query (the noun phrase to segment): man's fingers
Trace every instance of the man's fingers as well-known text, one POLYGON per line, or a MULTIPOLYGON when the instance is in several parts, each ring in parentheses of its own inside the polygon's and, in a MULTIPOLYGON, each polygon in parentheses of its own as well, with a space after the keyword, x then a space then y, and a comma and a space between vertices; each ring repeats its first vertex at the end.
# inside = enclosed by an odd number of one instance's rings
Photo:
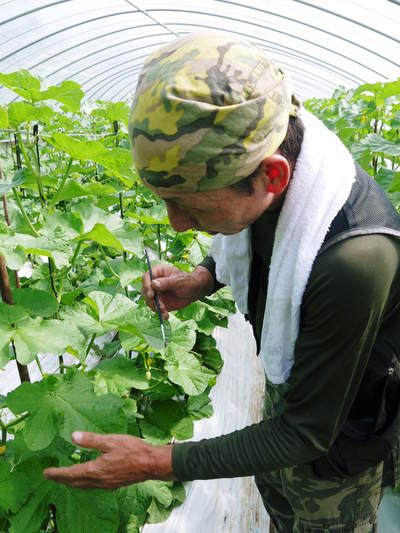
POLYGON ((89 432, 75 431, 72 435, 72 442, 76 444, 81 447, 96 449, 105 452, 109 450, 109 446, 110 436, 89 432))
POLYGON ((154 279, 151 284, 151 288, 157 291, 158 292, 164 292, 175 289, 178 281, 178 277, 176 276, 168 276, 170 277, 160 278, 154 279))
POLYGON ((70 484, 76 484, 93 479, 92 473, 94 468, 94 461, 88 461, 88 462, 68 467, 52 467, 48 468, 43 471, 44 476, 48 479, 58 482, 70 484))

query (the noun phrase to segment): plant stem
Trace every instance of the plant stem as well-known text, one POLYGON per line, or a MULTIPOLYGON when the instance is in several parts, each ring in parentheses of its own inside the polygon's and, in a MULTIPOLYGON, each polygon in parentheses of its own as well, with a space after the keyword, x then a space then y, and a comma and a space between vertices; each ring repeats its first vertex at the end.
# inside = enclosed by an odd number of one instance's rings
POLYGON ((39 197, 43 208, 45 205, 45 198, 40 176, 33 167, 28 155, 20 133, 18 131, 17 135, 18 141, 22 155, 27 166, 30 171, 34 176, 38 187, 39 197))
POLYGON ((54 270, 53 272, 54 265, 54 261, 50 256, 48 259, 48 263, 50 279, 51 286, 54 294, 58 301, 57 289, 56 291, 56 289, 54 279, 54 270))
POLYGON ((16 425, 24 420, 29 417, 29 413, 25 413, 24 415, 20 416, 21 417, 15 419, 7 424, 5 425, 6 429, 8 429, 16 425))
POLYGON ((107 266, 113 275, 119 279, 119 278, 118 274, 114 271, 109 262, 106 254, 105 253, 103 246, 99 244, 99 247, 104 259, 107 266))
POLYGON ((38 356, 36 356, 35 359, 37 365, 42 378, 44 377, 44 375, 42 367, 38 356))
POLYGON ((166 244, 165 248, 164 257, 166 260, 166 256, 168 249, 169 236, 167 232, 166 237, 166 244))
POLYGON ((166 254, 175 243, 179 235, 179 232, 176 232, 175 236, 168 247, 168 249, 167 247, 165 251, 164 253, 166 257, 166 254))
POLYGON ((1 439, 1 445, 4 446, 6 445, 7 435, 7 429, 5 425, 0 421, 1 430, 2 434, 1 439))
MULTIPOLYGON (((124 219, 123 204, 123 194, 121 191, 119 194, 119 199, 120 213, 121 219, 124 219)), ((125 263, 127 260, 127 254, 124 250, 123 253, 123 259, 125 263)), ((126 292, 127 292, 126 288, 125 291, 126 292)))
POLYGON ((13 190, 13 195, 16 203, 24 219, 24 220, 34 235, 34 236, 38 237, 40 236, 38 232, 35 229, 29 219, 24 209, 21 201, 15 188, 13 190))
POLYGON ((86 350, 86 357, 88 356, 91 349, 93 345, 96 335, 97 334, 93 334, 89 342, 88 346, 86 350))
POLYGON ((18 140, 17 135, 18 134, 14 133, 14 137, 16 153, 16 166, 18 170, 21 169, 22 165, 21 158, 21 152, 18 140))
MULTIPOLYGON (((4 212, 6 223, 8 227, 11 227, 11 224, 8 209, 6 196, 4 193, 2 200, 4 212)), ((20 288, 20 284, 18 274, 16 270, 14 270, 14 276, 17 289, 18 288, 20 288)), ((3 178, 2 167, 0 162, 0 180, 4 179, 3 178)))
MULTIPOLYGON (((5 303, 9 305, 13 305, 12 293, 7 269, 6 264, 4 257, 0 253, 0 289, 2 298, 5 303)), ((29 383, 30 379, 28 369, 25 365, 21 365, 17 360, 16 356, 16 352, 14 343, 12 342, 13 349, 17 364, 18 371, 20 376, 21 382, 28 381, 29 383)))
POLYGON ((62 354, 61 356, 60 354, 58 358, 59 360, 59 366, 60 374, 64 374, 64 362, 62 354))
POLYGON ((35 124, 33 128, 34 141, 35 147, 35 151, 34 151, 37 168, 38 175, 40 175, 41 171, 40 162, 40 158, 38 142, 39 142, 39 137, 38 132, 39 134, 39 129, 38 124, 35 124))
POLYGON ((31 382, 30 378, 28 368, 27 366, 22 364, 17 360, 17 356, 16 349, 14 342, 12 340, 12 347, 17 366, 18 372, 20 377, 21 383, 26 382, 31 382))
POLYGON ((63 291, 63 287, 65 278, 66 276, 71 270, 75 265, 77 258, 81 248, 82 244, 83 241, 79 241, 76 247, 72 258, 69 266, 68 267, 61 276, 59 285, 58 294, 57 298, 59 303, 60 303, 63 291))
POLYGON ((68 162, 67 167, 57 191, 50 203, 51 206, 55 205, 58 203, 58 199, 69 175, 73 159, 71 157, 68 162))
POLYGON ((157 232, 158 248, 158 252, 159 260, 161 260, 161 241, 160 228, 160 224, 157 224, 157 232))

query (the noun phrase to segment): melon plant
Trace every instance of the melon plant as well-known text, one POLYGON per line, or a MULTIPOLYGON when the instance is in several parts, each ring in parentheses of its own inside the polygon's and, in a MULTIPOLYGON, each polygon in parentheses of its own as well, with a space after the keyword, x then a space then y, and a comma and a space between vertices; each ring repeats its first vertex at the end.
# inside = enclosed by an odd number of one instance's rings
POLYGON ((152 254, 153 261, 167 261, 184 270, 191 270, 207 253, 211 237, 192 230, 179 234, 169 226, 165 206, 141 184, 133 171, 127 131, 128 104, 121 102, 82 103, 83 91, 77 83, 70 81, 44 88, 41 80, 26 71, 0 75, 0 83, 21 97, 0 109, 0 194, 4 200, 0 227, 0 275, 2 298, 0 305, 0 369, 17 363, 21 384, 0 399, 0 531, 33 533, 49 531, 72 533, 137 531, 146 522, 163 522, 173 508, 185 499, 181 483, 148 481, 110 492, 99 490, 84 491, 56 484, 43 478, 44 467, 70 465, 92 459, 96 453, 80 449, 71 443, 71 432, 76 429, 104 433, 127 433, 157 444, 192 438, 194 421, 213 414, 209 394, 223 363, 212 334, 215 326, 226 326, 229 313, 234 311, 234 302, 226 289, 171 315, 166 325, 167 349, 164 345, 157 316, 145 305, 140 295, 141 278, 146 269, 145 246, 152 254), (45 373, 43 353, 57 361, 56 372, 45 373), (36 365, 42 378, 31 383, 29 371, 36 365))
POLYGON ((388 195, 396 207, 400 209, 400 78, 394 81, 372 83, 364 84, 354 89, 337 88, 331 98, 319 99, 312 99, 304 103, 306 108, 320 118, 329 128, 335 132, 350 151, 357 162, 375 179, 388 195))

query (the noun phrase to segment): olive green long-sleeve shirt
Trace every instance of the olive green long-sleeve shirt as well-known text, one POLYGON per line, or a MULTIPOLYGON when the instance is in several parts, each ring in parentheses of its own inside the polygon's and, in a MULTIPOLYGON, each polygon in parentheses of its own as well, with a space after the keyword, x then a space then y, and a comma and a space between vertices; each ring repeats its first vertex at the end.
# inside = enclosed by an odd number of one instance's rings
MULTIPOLYGON (((335 245, 316 258, 304 295, 301 308, 300 328, 295 348, 295 362, 291 371, 289 390, 285 399, 285 408, 281 415, 219 437, 193 442, 178 443, 173 446, 173 468, 178 480, 206 479, 245 476, 275 470, 315 459, 325 454, 338 436, 356 396, 383 314, 400 300, 400 240, 381 234, 352 237, 335 245)), ((261 261, 263 266, 258 281, 254 280, 259 290, 253 302, 253 324, 259 337, 261 331, 267 285, 267 274, 272 252, 273 237, 279 213, 266 211, 252 227, 252 240, 253 258, 261 261)))

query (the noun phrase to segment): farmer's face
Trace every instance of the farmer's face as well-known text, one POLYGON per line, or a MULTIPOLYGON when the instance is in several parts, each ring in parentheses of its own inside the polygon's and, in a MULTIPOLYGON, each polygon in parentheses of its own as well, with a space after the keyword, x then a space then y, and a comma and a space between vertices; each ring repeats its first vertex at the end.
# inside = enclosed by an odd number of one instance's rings
POLYGON ((170 222, 175 230, 182 232, 192 228, 214 234, 221 233, 227 235, 238 233, 258 219, 265 210, 274 203, 274 195, 267 192, 261 180, 257 177, 254 182, 254 193, 250 196, 236 191, 228 187, 214 191, 187 193, 168 191, 164 188, 150 188, 165 201, 170 222))

